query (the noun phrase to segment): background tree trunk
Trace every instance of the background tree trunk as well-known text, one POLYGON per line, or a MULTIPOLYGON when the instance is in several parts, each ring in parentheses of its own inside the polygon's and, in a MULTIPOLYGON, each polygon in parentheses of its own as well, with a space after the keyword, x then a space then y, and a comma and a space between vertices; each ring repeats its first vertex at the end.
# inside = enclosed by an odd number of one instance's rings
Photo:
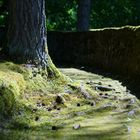
POLYGON ((80 31, 88 31, 89 30, 89 26, 90 12, 91 0, 78 0, 78 7, 77 20, 78 24, 77 22, 77 30, 80 31))
POLYGON ((47 65, 48 55, 47 47, 46 30, 46 25, 45 6, 45 1, 43 0, 9 0, 9 19, 8 38, 8 49, 10 58, 15 59, 19 62, 26 63, 28 62, 41 64, 42 65, 47 65))

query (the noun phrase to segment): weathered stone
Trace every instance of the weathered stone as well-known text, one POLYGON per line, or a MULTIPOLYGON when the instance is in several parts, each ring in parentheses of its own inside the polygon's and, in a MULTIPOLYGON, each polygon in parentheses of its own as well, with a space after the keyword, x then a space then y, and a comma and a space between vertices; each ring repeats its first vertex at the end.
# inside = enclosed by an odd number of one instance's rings
POLYGON ((135 110, 132 110, 128 112, 128 116, 132 116, 135 115, 135 110))
POLYGON ((83 98, 89 99, 93 98, 91 96, 87 91, 83 85, 80 85, 79 87, 80 93, 85 97, 83 98))
POLYGON ((75 125, 74 124, 73 129, 75 129, 76 130, 81 128, 81 125, 79 124, 75 125))
POLYGON ((109 87, 105 86, 96 85, 95 88, 96 90, 105 91, 112 91, 113 89, 109 87))

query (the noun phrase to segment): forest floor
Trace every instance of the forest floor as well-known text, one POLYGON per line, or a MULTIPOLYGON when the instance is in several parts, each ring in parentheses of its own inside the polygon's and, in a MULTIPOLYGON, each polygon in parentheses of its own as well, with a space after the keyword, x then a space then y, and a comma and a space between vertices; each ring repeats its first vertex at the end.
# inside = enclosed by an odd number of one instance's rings
POLYGON ((32 139, 45 140, 46 138, 52 140, 94 140, 129 140, 139 140, 140 134, 140 103, 138 99, 133 95, 131 95, 129 90, 118 81, 105 76, 96 74, 73 68, 61 68, 60 70, 63 74, 68 76, 61 77, 56 79, 46 79, 46 77, 42 77, 43 73, 37 72, 36 70, 32 71, 28 70, 22 66, 19 66, 9 62, 0 64, 0 91, 1 95, 0 102, 1 117, 0 132, 0 137, 3 139, 17 140, 22 139, 32 139), (5 116, 9 116, 6 119, 5 116))

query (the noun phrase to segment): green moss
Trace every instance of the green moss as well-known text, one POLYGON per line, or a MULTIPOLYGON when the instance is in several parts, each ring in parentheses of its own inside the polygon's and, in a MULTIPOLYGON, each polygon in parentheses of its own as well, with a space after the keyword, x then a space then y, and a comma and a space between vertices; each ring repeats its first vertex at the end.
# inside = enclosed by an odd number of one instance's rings
MULTIPOLYGON (((99 132, 105 140, 108 138, 107 133, 112 132, 111 136, 115 137, 119 134, 123 137, 126 137, 127 135, 125 131, 127 131, 126 125, 128 125, 127 119, 128 119, 128 112, 134 109, 136 111, 135 115, 137 116, 140 114, 139 109, 139 100, 133 96, 128 94, 128 95, 120 93, 117 98, 111 98, 114 97, 114 93, 108 91, 109 98, 104 98, 99 95, 98 91, 95 90, 93 81, 89 83, 91 84, 86 84, 88 79, 100 79, 100 76, 85 72, 72 69, 62 71, 66 74, 71 77, 73 81, 69 78, 65 76, 57 69, 52 64, 53 74, 55 70, 57 74, 53 77, 51 77, 46 74, 44 76, 45 71, 38 72, 38 69, 29 69, 22 65, 17 65, 9 62, 5 62, 0 64, 0 103, 1 121, 3 126, 8 128, 11 127, 25 129, 29 128, 34 130, 39 129, 50 129, 54 126, 60 129, 60 134, 67 131, 71 131, 74 124, 81 124, 82 128, 79 132, 81 133, 86 132, 88 133, 86 128, 90 129, 92 126, 92 133, 98 137, 100 137, 99 132), (129 109, 127 106, 132 98, 136 101, 129 109), (124 133, 118 133, 114 130, 122 128, 123 132, 124 133), (57 101, 58 96, 62 98, 62 102, 57 101), (86 98, 84 94, 88 94, 91 98, 86 98), (8 116, 8 122, 3 120, 7 119, 6 116, 8 116), (34 72, 36 73, 34 76, 34 72)), ((136 124, 135 122, 128 124, 133 127, 136 125, 136 124)), ((73 129, 71 133, 75 135, 75 131, 73 129)), ((104 79, 107 85, 108 81, 104 79)), ((132 133, 135 134, 136 130, 132 133)))
POLYGON ((6 68, 7 64, 8 66, 10 65, 6 63, 4 66, 4 64, 0 65, 0 107, 1 115, 6 114, 10 115, 14 112, 12 111, 16 111, 15 108, 16 110, 17 103, 19 100, 20 96, 23 92, 26 86, 26 83, 22 75, 11 70, 9 66, 6 70, 6 68))

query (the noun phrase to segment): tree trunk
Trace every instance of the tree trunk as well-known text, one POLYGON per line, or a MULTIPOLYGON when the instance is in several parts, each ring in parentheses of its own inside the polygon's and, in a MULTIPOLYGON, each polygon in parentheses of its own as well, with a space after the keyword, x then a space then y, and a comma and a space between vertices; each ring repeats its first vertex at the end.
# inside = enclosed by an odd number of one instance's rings
POLYGON ((89 26, 90 12, 91 0, 78 0, 78 7, 77 22, 78 20, 77 26, 77 30, 80 31, 88 31, 89 30, 89 26))
POLYGON ((48 64, 48 57, 49 59, 47 48, 46 29, 46 25, 45 6, 45 1, 43 0, 9 0, 9 20, 8 39, 8 46, 9 54, 10 58, 14 59, 19 62, 26 63, 28 62, 38 64, 42 66, 47 66, 48 64))
POLYGON ((49 77, 54 77, 59 76, 61 75, 57 68, 54 65, 51 60, 48 53, 46 27, 45 3, 45 0, 9 0, 9 21, 8 36, 7 34, 8 40, 8 50, 9 56, 11 59, 16 61, 16 62, 33 64, 33 65, 37 66, 46 70, 49 77))

